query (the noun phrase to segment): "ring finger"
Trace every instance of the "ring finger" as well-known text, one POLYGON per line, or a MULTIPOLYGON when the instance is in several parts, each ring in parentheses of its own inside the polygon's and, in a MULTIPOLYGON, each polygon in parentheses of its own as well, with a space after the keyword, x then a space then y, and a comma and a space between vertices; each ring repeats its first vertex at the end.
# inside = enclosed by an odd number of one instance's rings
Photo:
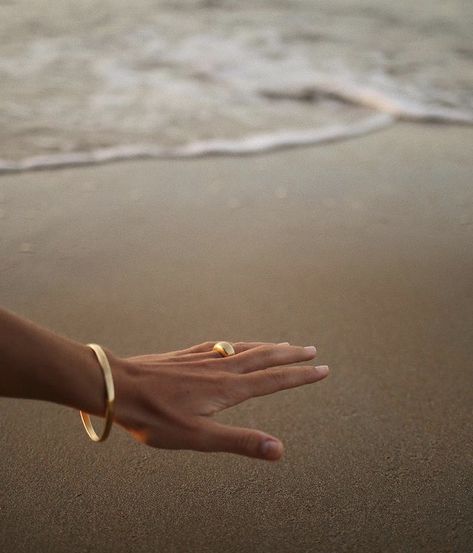
MULTIPOLYGON (((188 362, 195 361, 200 361, 208 359, 221 359, 222 355, 212 349, 216 342, 210 342, 210 347, 204 351, 190 351, 192 348, 188 350, 183 350, 180 352, 174 352, 175 354, 173 360, 176 361, 188 362)), ((260 346, 267 345, 272 346, 276 345, 275 343, 267 342, 232 342, 236 354, 244 352, 260 346)), ((284 342, 283 344, 288 344, 288 342, 284 342)))

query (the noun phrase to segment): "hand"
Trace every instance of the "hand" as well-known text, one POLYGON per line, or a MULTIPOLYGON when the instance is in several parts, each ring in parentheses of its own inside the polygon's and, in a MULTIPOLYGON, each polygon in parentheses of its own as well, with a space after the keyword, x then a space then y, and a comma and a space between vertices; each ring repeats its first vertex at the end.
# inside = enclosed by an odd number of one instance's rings
POLYGON ((115 421, 122 426, 138 440, 154 447, 169 449, 184 449, 229 452, 267 460, 278 460, 283 452, 282 443, 277 439, 256 429, 234 427, 221 424, 211 418, 213 414, 251 398, 271 394, 278 391, 319 381, 328 375, 328 366, 302 366, 280 367, 284 365, 313 360, 316 354, 315 348, 259 342, 247 342, 233 343, 236 355, 223 357, 211 349, 216 342, 206 342, 187 349, 164 354, 146 355, 118 360, 116 368, 112 367, 115 376, 116 398, 115 421))

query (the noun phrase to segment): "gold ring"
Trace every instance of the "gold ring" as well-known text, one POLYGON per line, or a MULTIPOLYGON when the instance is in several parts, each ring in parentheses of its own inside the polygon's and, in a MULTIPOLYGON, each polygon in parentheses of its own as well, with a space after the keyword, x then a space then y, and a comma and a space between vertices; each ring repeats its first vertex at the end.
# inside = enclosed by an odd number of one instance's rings
POLYGON ((221 342, 217 342, 213 347, 213 351, 217 352, 224 357, 235 355, 235 350, 232 344, 228 342, 222 341, 221 342))

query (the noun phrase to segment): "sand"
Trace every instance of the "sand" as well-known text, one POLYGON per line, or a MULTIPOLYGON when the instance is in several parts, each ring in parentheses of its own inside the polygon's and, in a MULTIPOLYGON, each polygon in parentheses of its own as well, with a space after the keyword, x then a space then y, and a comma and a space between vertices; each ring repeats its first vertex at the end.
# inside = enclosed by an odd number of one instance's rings
POLYGON ((283 440, 287 452, 279 463, 267 463, 231 455, 155 450, 134 442, 118 427, 106 443, 90 443, 75 410, 42 402, 0 399, 0 550, 7 552, 285 552, 470 552, 473 548, 473 434, 472 430, 473 348, 473 207, 471 129, 402 125, 361 139, 258 157, 124 163, 0 178, 0 300, 3 305, 80 341, 97 341, 124 355, 170 350, 213 339, 289 341, 318 347, 318 361, 331 365, 331 376, 324 382, 248 402, 219 415, 220 421, 262 428, 283 440))

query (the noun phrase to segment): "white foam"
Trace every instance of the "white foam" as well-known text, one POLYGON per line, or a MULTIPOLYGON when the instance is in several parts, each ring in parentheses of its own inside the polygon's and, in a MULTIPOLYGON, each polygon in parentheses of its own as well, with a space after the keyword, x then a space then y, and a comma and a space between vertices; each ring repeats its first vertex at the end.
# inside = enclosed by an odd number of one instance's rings
POLYGON ((460 109, 444 107, 437 105, 429 105, 408 97, 397 90, 397 94, 389 93, 389 89, 379 90, 372 86, 360 85, 352 81, 322 77, 314 87, 314 89, 351 103, 363 106, 392 115, 400 120, 420 122, 427 122, 453 124, 464 124, 469 125, 473 124, 473 114, 460 109))
POLYGON ((219 139, 196 141, 187 145, 170 148, 147 144, 139 145, 125 145, 88 151, 27 157, 18 161, 0 160, 0 174, 5 173, 20 172, 44 169, 52 169, 111 162, 114 161, 153 158, 193 158, 214 155, 230 155, 235 156, 252 155, 290 147, 318 144, 351 138, 373 132, 386 127, 394 122, 395 118, 388 114, 377 114, 360 122, 350 125, 331 125, 323 128, 304 130, 290 130, 250 135, 241 139, 231 140, 219 139))
POLYGON ((0 21, 0 158, 0 173, 98 163, 124 159, 253 154, 291 146, 313 144, 356 137, 401 120, 420 123, 473 124, 473 75, 468 57, 472 33, 454 0, 435 3, 422 0, 414 6, 409 0, 366 0, 354 10, 352 0, 273 2, 238 1, 230 10, 218 8, 212 3, 171 0, 134 0, 132 11, 124 0, 101 0, 98 18, 95 1, 48 0, 48 11, 40 0, 19 0, 8 7, 0 21), (30 26, 23 13, 27 13, 36 26, 30 26))

